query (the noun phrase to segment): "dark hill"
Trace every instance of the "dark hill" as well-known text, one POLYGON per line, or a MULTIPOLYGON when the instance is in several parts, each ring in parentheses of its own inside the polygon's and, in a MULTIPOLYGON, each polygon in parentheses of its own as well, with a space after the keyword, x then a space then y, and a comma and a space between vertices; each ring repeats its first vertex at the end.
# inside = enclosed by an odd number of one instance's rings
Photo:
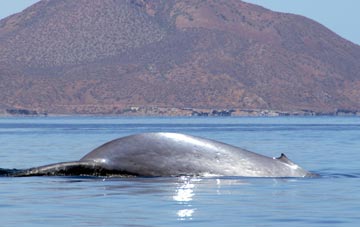
POLYGON ((334 112, 338 109, 349 111, 360 110, 360 47, 340 37, 323 26, 309 19, 296 15, 273 12, 258 6, 235 0, 84 0, 43 0, 21 12, 0 21, 0 109, 28 109, 53 113, 116 113, 131 106, 191 108, 238 109, 268 109, 286 111, 309 110, 319 112, 334 112))

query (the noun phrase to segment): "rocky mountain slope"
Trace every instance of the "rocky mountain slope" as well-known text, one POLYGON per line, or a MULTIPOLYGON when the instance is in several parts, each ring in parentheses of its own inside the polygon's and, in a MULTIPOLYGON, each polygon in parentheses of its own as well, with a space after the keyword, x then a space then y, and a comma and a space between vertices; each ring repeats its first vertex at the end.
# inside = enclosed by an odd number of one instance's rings
POLYGON ((360 47, 340 37, 320 24, 301 16, 273 12, 264 8, 237 0, 64 0, 43 0, 20 13, 15 14, 0 21, 0 109, 26 109, 51 113, 121 113, 131 107, 238 109, 258 109, 263 110, 333 112, 337 110, 354 111, 360 110, 360 47))

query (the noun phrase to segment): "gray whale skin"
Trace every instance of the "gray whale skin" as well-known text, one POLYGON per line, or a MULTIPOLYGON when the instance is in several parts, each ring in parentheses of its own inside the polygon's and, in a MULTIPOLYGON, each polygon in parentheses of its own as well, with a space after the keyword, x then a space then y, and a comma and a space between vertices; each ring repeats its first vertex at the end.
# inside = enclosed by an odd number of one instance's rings
POLYGON ((178 133, 145 133, 132 135, 113 140, 93 150, 78 161, 57 163, 28 169, 20 170, 15 169, 11 170, 0 169, 0 173, 4 176, 111 176, 124 177, 139 176, 150 177, 191 176, 231 176, 254 177, 311 177, 316 175, 305 170, 291 161, 283 154, 278 158, 271 158, 234 146, 212 140, 178 133))

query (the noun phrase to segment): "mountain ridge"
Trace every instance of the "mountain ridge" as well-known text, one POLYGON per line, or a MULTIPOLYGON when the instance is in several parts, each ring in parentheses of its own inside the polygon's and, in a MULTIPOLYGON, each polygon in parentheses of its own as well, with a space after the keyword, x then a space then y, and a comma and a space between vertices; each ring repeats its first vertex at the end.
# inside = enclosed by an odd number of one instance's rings
POLYGON ((0 20, 0 69, 2 106, 9 108, 28 109, 57 114, 81 113, 85 114, 116 113, 133 106, 144 107, 211 109, 245 109, 274 110, 294 112, 298 111, 335 112, 340 109, 354 111, 360 110, 360 47, 342 38, 316 22, 301 16, 273 12, 262 7, 235 0, 216 0, 202 1, 172 0, 168 1, 126 0, 63 1, 43 0, 19 13, 0 20))

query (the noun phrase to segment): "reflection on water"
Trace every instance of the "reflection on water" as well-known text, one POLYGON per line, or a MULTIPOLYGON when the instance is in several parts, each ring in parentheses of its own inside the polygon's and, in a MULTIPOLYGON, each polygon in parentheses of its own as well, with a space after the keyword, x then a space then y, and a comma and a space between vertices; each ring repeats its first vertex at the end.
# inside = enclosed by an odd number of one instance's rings
POLYGON ((184 208, 177 211, 178 220, 192 220, 193 215, 196 209, 196 208, 193 207, 192 203, 191 203, 194 198, 195 194, 194 192, 195 186, 194 182, 197 181, 201 181, 201 179, 196 179, 189 177, 181 177, 180 180, 180 184, 177 188, 173 197, 173 200, 177 202, 184 208))
POLYGON ((206 208, 202 205, 198 203, 202 198, 194 198, 200 195, 205 192, 203 191, 208 191, 220 197, 225 196, 232 196, 232 191, 227 190, 228 187, 238 187, 244 185, 250 185, 250 183, 242 179, 236 178, 204 178, 188 177, 184 176, 179 178, 178 177, 177 185, 174 192, 172 198, 177 204, 179 208, 176 210, 177 219, 182 221, 187 220, 199 219, 199 210, 202 210, 201 214, 205 212, 206 208), (194 216, 196 212, 198 215, 194 216))
POLYGON ((0 177, 0 208, 1 226, 13 227, 22 226, 32 227, 39 226, 50 226, 55 227, 74 226, 183 226, 187 223, 191 226, 346 226, 352 227, 360 226, 360 192, 360 173, 359 166, 360 128, 359 117, 279 118, 114 118, 0 118, 0 168, 24 168, 62 161, 76 160, 100 144, 113 139, 135 133, 168 131, 185 133, 210 138, 242 147, 270 156, 275 156, 279 151, 284 151, 294 160, 303 166, 320 174, 321 178, 301 179, 282 179, 223 177, 211 176, 202 179, 189 177, 175 178, 114 178, 74 177, 44 177, 14 178, 0 177))

